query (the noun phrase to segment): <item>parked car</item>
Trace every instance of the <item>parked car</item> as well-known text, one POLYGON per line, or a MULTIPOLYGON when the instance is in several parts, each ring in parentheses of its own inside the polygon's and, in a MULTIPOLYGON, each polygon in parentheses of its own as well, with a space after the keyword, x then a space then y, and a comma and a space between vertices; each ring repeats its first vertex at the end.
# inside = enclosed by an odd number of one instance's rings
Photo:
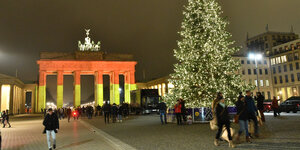
POLYGON ((263 109, 264 112, 268 112, 272 111, 272 106, 271 108, 272 100, 265 100, 263 103, 264 107, 264 111, 263 109))
POLYGON ((287 100, 281 103, 279 108, 281 112, 285 112, 289 113, 291 110, 293 113, 297 113, 298 109, 298 107, 296 103, 291 100, 287 100))
POLYGON ((297 106, 297 110, 300 111, 300 96, 293 96, 287 99, 288 100, 292 102, 292 104, 293 104, 297 106))

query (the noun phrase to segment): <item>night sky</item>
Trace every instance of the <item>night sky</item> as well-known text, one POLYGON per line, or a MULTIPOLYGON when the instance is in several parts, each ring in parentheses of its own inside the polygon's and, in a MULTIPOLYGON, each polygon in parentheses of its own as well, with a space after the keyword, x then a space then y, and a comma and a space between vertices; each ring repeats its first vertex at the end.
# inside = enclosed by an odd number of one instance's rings
MULTIPOLYGON (((38 67, 35 61, 39 59, 39 52, 44 51, 52 51, 71 52, 77 50, 77 44, 78 40, 83 41, 85 36, 84 28, 90 28, 91 38, 96 41, 100 40, 102 44, 102 50, 115 53, 129 53, 133 54, 138 62, 136 69, 136 77, 137 81, 143 81, 142 71, 145 70, 147 80, 164 76, 172 72, 173 65, 176 61, 173 55, 173 49, 177 47, 176 40, 180 40, 177 33, 180 29, 181 22, 183 17, 182 12, 183 6, 188 0, 80 0, 53 0, 49 1, 33 0, 0 0, 0 73, 11 75, 15 75, 16 69, 18 70, 18 77, 25 82, 37 80, 38 67)), ((265 31, 266 24, 269 24, 269 30, 274 31, 289 32, 292 24, 294 26, 294 30, 298 35, 300 31, 300 14, 299 12, 300 0, 220 0, 224 14, 230 22, 228 29, 233 35, 233 39, 237 41, 237 45, 243 45, 248 31, 251 36, 265 31)), ((92 83, 91 77, 84 77, 84 84, 92 83)), ((49 85, 52 91, 56 90, 55 85, 49 85)), ((50 77, 49 80, 56 82, 56 78, 50 77)), ((89 97, 89 91, 82 94, 89 97)))

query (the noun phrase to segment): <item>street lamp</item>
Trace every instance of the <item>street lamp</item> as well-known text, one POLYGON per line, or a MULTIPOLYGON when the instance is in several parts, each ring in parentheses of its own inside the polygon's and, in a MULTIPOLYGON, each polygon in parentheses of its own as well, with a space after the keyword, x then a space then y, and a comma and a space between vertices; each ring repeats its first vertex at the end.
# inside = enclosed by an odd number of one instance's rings
POLYGON ((255 68, 256 66, 255 70, 256 68, 257 81, 258 93, 260 91, 259 88, 258 72, 258 68, 257 61, 262 59, 263 55, 262 57, 262 54, 258 53, 249 53, 248 58, 251 60, 255 60, 255 68))

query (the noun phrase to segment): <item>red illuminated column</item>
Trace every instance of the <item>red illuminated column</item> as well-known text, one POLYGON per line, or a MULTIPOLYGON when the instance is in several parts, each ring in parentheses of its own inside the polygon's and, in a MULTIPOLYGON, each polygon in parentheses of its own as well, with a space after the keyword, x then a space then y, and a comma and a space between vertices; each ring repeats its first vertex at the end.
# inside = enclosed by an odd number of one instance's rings
POLYGON ((63 71, 58 71, 57 74, 57 108, 62 108, 63 106, 63 71))
POLYGON ((119 84, 119 71, 115 71, 111 73, 110 80, 111 78, 110 84, 111 82, 110 89, 110 102, 111 104, 116 103, 117 105, 120 104, 120 99, 119 84))
POLYGON ((40 110, 45 108, 46 100, 46 72, 44 71, 40 71, 39 74, 39 89, 38 104, 38 112, 40 112, 42 111, 40 110))
POLYGON ((73 106, 76 107, 80 106, 81 102, 81 93, 80 80, 81 72, 79 71, 75 71, 74 74, 74 95, 73 106))
POLYGON ((102 71, 98 71, 96 72, 95 73, 95 104, 98 105, 98 103, 101 107, 103 104, 103 73, 102 71))

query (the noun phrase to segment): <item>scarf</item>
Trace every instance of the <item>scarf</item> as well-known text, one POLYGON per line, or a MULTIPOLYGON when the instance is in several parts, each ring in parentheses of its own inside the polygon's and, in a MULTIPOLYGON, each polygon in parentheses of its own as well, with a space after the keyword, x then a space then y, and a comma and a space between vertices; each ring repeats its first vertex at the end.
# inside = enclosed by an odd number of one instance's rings
POLYGON ((220 102, 218 103, 224 108, 225 108, 225 104, 220 102))

